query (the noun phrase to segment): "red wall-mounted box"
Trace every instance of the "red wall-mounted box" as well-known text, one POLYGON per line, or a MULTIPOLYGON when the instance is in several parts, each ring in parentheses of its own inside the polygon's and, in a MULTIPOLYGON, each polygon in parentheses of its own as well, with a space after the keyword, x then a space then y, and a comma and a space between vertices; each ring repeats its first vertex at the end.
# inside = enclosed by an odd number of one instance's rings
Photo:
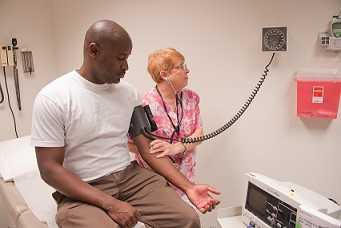
POLYGON ((318 77, 311 77, 304 75, 306 76, 298 76, 296 80, 297 80, 297 115, 304 118, 311 117, 320 118, 335 119, 337 116, 339 104, 341 82, 341 78, 335 77, 328 77, 324 76, 318 77))

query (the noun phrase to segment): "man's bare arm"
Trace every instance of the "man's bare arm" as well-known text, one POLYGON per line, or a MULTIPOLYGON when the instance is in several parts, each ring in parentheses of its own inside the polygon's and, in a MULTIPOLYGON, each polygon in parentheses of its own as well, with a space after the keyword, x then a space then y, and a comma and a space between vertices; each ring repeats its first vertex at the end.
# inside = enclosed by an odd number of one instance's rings
POLYGON ((83 181, 77 176, 65 169, 62 165, 64 158, 64 147, 45 148, 47 147, 36 147, 36 155, 39 168, 42 179, 48 184, 53 187, 60 192, 69 197, 73 199, 85 202, 103 208, 104 206, 104 202, 107 202, 109 198, 113 198, 111 196, 93 187, 87 183, 83 181))
POLYGON ((167 180, 185 192, 189 190, 190 188, 194 186, 194 184, 190 182, 187 178, 174 167, 172 163, 168 157, 160 158, 156 158, 156 156, 150 153, 149 152, 149 145, 150 141, 145 137, 143 135, 139 135, 133 139, 136 146, 137 146, 138 150, 142 157, 148 164, 155 171, 166 178, 167 180))
POLYGON ((48 184, 63 194, 75 200, 84 202, 104 209, 114 221, 118 222, 122 226, 132 224, 136 224, 138 218, 137 210, 127 203, 114 198, 110 195, 104 192, 99 190, 85 182, 62 166, 65 152, 63 147, 50 148, 42 147, 36 147, 36 155, 39 168, 42 179, 48 184))
POLYGON ((192 203, 203 213, 210 211, 220 202, 209 195, 211 193, 216 194, 220 194, 216 189, 207 185, 197 185, 191 182, 176 168, 173 165, 168 157, 161 158, 157 158, 154 154, 149 153, 149 145, 150 141, 145 137, 143 135, 139 135, 133 139, 135 144, 138 148, 138 150, 142 157, 154 171, 165 177, 171 183, 179 188, 184 191, 192 203))

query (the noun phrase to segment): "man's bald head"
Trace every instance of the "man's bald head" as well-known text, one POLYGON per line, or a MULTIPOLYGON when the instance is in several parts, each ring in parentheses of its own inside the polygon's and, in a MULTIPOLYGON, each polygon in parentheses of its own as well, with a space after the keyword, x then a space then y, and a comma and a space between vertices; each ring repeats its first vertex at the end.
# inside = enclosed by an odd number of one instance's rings
POLYGON ((87 31, 85 36, 84 45, 84 51, 86 51, 89 44, 93 42, 99 45, 115 44, 121 41, 128 40, 131 42, 130 36, 129 35, 123 27, 116 23, 110 20, 100 20, 91 25, 87 31))
POLYGON ((83 55, 84 54, 83 64, 81 70, 90 81, 97 83, 118 83, 128 69, 127 59, 131 53, 132 47, 132 42, 130 37, 126 30, 118 24, 110 20, 100 20, 91 25, 85 35, 83 55))

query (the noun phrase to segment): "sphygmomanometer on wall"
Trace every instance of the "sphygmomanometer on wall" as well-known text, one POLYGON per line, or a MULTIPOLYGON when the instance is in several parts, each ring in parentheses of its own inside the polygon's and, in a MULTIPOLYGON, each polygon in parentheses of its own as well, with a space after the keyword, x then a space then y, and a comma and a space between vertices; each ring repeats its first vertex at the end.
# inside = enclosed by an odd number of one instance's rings
MULTIPOLYGON (((234 116, 226 123, 221 127, 214 131, 208 134, 197 137, 186 137, 178 139, 174 139, 172 135, 170 138, 163 137, 153 134, 154 131, 158 129, 153 117, 152 113, 148 105, 146 106, 139 106, 135 107, 131 120, 129 131, 130 136, 133 138, 137 136, 142 134, 146 137, 152 140, 157 139, 161 139, 169 141, 171 144, 173 141, 179 141, 183 143, 194 143, 204 141, 212 138, 218 135, 226 130, 232 126, 245 112, 254 99, 261 87, 267 76, 269 71, 269 67, 273 60, 276 52, 287 51, 287 27, 264 27, 262 30, 262 51, 269 51, 273 52, 269 62, 265 67, 262 75, 254 88, 248 98, 234 116)), ((176 96, 177 102, 181 102, 181 96, 176 96)), ((179 126, 179 125, 177 126, 173 126, 177 131, 179 126)))

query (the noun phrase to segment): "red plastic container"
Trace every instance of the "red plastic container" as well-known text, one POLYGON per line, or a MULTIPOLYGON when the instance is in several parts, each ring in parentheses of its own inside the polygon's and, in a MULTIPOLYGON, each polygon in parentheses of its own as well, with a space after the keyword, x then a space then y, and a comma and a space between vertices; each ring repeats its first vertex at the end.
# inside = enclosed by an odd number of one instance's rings
POLYGON ((321 79, 316 79, 300 77, 297 77, 297 115, 300 117, 309 118, 309 117, 333 119, 337 118, 339 103, 341 80, 339 79, 321 79))

